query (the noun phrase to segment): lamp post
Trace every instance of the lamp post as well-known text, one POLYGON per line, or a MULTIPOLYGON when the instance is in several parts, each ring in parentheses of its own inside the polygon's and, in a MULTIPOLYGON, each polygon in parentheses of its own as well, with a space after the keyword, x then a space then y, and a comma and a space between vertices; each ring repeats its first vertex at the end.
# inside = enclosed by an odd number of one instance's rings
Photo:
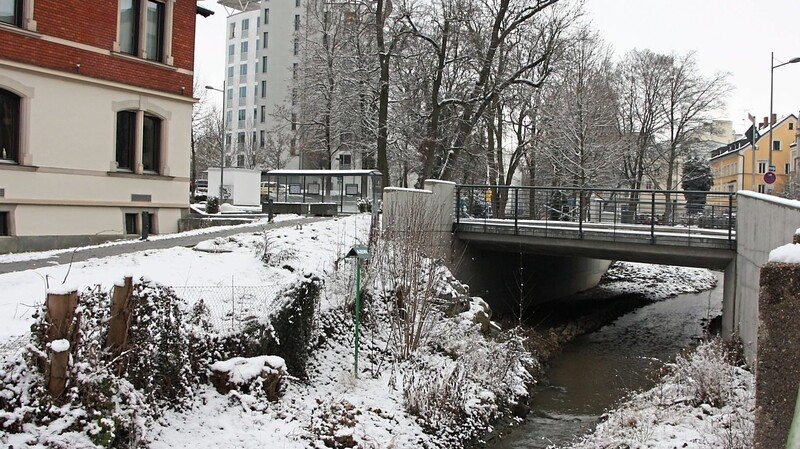
POLYGON ((223 87, 221 90, 210 85, 204 86, 208 90, 212 90, 220 92, 223 94, 222 111, 222 124, 223 132, 221 150, 220 179, 218 196, 220 205, 223 203, 223 195, 224 189, 223 185, 224 175, 225 155, 226 135, 225 118, 226 114, 225 107, 225 99, 226 95, 225 90, 225 81, 223 81, 223 87))
POLYGON ((768 163, 768 172, 773 171, 773 160, 772 156, 773 150, 773 130, 774 126, 773 119, 773 97, 774 75, 774 69, 787 65, 800 62, 800 57, 793 58, 786 62, 774 66, 774 52, 771 52, 771 58, 770 89, 770 108, 768 121, 769 127, 769 145, 768 156, 769 154, 768 163))

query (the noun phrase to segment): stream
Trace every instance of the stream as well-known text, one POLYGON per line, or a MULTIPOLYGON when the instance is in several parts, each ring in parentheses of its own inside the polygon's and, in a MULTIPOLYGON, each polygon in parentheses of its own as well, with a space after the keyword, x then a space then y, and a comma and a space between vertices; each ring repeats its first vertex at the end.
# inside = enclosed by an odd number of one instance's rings
POLYGON ((722 300, 722 273, 715 273, 718 285, 713 289, 702 293, 683 294, 641 307, 595 332, 581 336, 564 346, 561 353, 551 360, 547 374, 548 382, 543 382, 535 388, 531 402, 531 411, 525 423, 505 438, 491 446, 496 449, 546 448, 550 445, 565 445, 592 430, 604 412, 612 407, 632 391, 642 391, 654 385, 657 371, 664 363, 672 360, 683 349, 703 336, 703 320, 713 318, 721 314, 722 300))

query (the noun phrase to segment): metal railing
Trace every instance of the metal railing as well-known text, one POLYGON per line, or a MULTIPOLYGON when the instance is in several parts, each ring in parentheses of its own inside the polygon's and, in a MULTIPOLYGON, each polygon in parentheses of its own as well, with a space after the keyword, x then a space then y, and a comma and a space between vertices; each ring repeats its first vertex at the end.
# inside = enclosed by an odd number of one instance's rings
MULTIPOLYGON (((548 230, 558 230, 556 237, 564 237, 566 229, 570 238, 585 239, 587 232, 611 232, 616 238, 617 234, 647 234, 652 245, 665 236, 686 235, 724 240, 729 248, 735 247, 736 209, 736 194, 732 192, 643 190, 483 185, 456 185, 455 220, 457 225, 483 223, 483 232, 491 232, 489 224, 508 227, 513 219, 513 233, 519 235, 521 229, 539 228, 547 236, 548 230)), ((686 245, 692 245, 691 240, 685 239, 686 245)), ((620 235, 618 241, 625 237, 620 235)))

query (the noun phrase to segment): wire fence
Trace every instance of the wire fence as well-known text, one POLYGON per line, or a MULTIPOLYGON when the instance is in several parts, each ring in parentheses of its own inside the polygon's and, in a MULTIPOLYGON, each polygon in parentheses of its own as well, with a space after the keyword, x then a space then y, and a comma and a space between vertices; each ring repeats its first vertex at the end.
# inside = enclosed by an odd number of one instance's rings
POLYGON ((240 331, 250 322, 257 320, 264 320, 280 307, 280 296, 282 289, 275 285, 251 286, 177 286, 171 287, 177 296, 183 299, 192 306, 202 301, 208 313, 208 318, 214 329, 222 333, 230 333, 240 331))

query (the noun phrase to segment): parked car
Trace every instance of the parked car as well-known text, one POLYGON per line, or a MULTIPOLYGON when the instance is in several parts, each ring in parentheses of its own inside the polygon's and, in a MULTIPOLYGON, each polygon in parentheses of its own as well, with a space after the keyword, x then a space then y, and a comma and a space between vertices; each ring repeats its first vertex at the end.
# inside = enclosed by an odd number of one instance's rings
POLYGON ((208 192, 208 180, 204 179, 196 179, 195 190, 194 195, 195 201, 206 201, 208 192))
POLYGON ((286 186, 275 182, 268 182, 264 181, 266 182, 261 182, 260 187, 260 194, 263 195, 271 194, 282 193, 286 191, 286 186))

